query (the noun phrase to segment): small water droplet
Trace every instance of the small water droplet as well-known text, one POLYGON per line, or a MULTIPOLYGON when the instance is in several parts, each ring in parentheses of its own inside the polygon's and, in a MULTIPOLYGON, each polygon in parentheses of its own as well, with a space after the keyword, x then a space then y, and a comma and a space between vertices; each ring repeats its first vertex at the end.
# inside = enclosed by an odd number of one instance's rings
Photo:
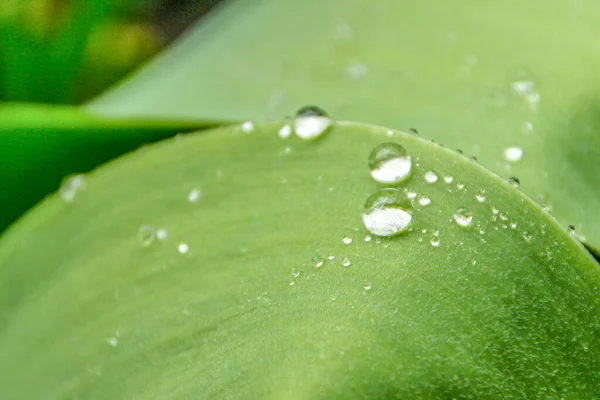
POLYGON ((505 161, 513 163, 520 162, 523 156, 523 150, 521 147, 515 146, 511 146, 504 149, 504 157, 505 161))
POLYGON ((512 92, 513 91, 516 95, 520 96, 524 96, 534 91, 535 87, 535 82, 531 80, 518 80, 511 83, 512 92))
POLYGON ((155 228, 151 225, 144 224, 139 227, 137 234, 137 239, 140 244, 145 247, 149 247, 153 243, 155 236, 155 228))
POLYGON ((443 179, 446 184, 448 184, 452 183, 454 178, 451 176, 445 176, 443 179))
POLYGON ((370 291, 372 287, 372 284, 370 282, 366 281, 365 283, 364 281, 363 287, 365 291, 370 291))
POLYGON ((525 121, 522 128, 524 133, 529 133, 533 132, 534 128, 534 127, 533 123, 529 121, 525 121))
POLYGON ((246 133, 251 133, 254 129, 254 125, 251 121, 247 121, 242 124, 242 131, 246 133))
POLYGON ((329 261, 333 261, 335 258, 335 256, 334 255, 330 255, 327 257, 329 261))
POLYGON ((351 266, 351 262, 346 256, 342 261, 342 263, 344 267, 348 267, 351 266))
POLYGON ((412 219, 411 208, 410 202, 406 198, 403 193, 395 189, 383 189, 370 196, 365 203, 363 214, 363 222, 367 230, 374 235, 387 237, 402 233, 406 230, 412 219))
POLYGON ((372 239, 370 235, 366 235, 364 239, 365 242, 370 242, 372 239))
POLYGON ((166 229, 162 228, 156 231, 156 236, 158 240, 162 241, 166 240, 167 236, 168 236, 168 232, 166 229))
POLYGON ((517 227, 517 223, 515 221, 511 221, 509 224, 509 225, 512 229, 516 229, 517 227))
POLYGON ((296 268, 292 268, 290 273, 293 278, 296 278, 300 276, 301 272, 296 268))
POLYGON ((347 245, 352 243, 353 239, 349 237, 345 237, 342 239, 343 243, 347 245))
POLYGON ((520 180, 516 177, 509 177, 508 180, 509 184, 515 188, 519 188, 520 186, 520 180))
POLYGON ((439 237, 435 236, 430 240, 430 242, 431 246, 435 247, 439 247, 440 243, 440 241, 439 237))
POLYGON ((278 135, 280 138, 284 139, 288 138, 291 134, 292 133, 292 129, 290 125, 288 124, 286 124, 279 130, 278 135))
POLYGON ((430 204, 431 202, 431 200, 426 196, 421 196, 419 199, 419 204, 422 206, 426 206, 430 204))
POLYGON ((416 198, 417 197, 417 193, 416 192, 408 191, 410 192, 406 192, 406 195, 407 199, 411 199, 411 200, 416 198))
POLYGON ((350 77, 357 80, 365 76, 369 73, 369 69, 368 66, 362 63, 353 63, 346 68, 346 74, 350 77))
POLYGON ((459 208, 453 216, 453 218, 457 225, 461 226, 462 227, 466 227, 470 225, 472 221, 473 218, 470 212, 464 208, 459 208))
POLYGON ((118 346, 118 338, 115 336, 111 336, 107 338, 106 337, 106 342, 112 347, 114 348, 118 346))
POLYGON ((397 184, 406 180, 410 176, 412 165, 411 159, 404 147, 396 143, 388 142, 376 146, 372 151, 369 157, 368 163, 373 179, 379 183, 388 184, 397 184))
POLYGON ((457 183, 457 187, 459 190, 463 190, 465 187, 465 185, 463 183, 459 183, 458 185, 457 183))
POLYGON ((439 178, 436 172, 432 171, 427 171, 424 176, 426 182, 429 183, 433 183, 437 182, 439 178))
POLYGON ((574 225, 568 225, 567 228, 568 233, 572 236, 576 236, 576 229, 574 225))
POLYGON ((316 256, 312 258, 312 260, 314 268, 321 268, 324 264, 324 260, 320 256, 316 256))
POLYGON ((73 203, 76 199, 79 192, 85 188, 86 182, 85 175, 81 174, 75 174, 77 175, 68 176, 63 180, 59 189, 59 195, 64 202, 69 204, 73 203))
POLYGON ((295 284, 295 281, 290 281, 289 285, 292 286, 296 285, 295 284))
POLYGON ((486 201, 486 197, 484 193, 485 192, 480 192, 476 194, 475 197, 478 202, 483 203, 486 201))
POLYGON ((294 125, 296 135, 301 138, 307 140, 312 140, 320 137, 333 125, 333 120, 327 116, 325 112, 319 108, 314 106, 307 106, 300 109, 297 113, 294 125))
POLYGON ((188 202, 191 203, 196 203, 199 199, 201 196, 201 191, 198 189, 192 189, 188 195, 188 202))
POLYGON ((181 254, 187 254, 189 251, 189 246, 185 243, 180 243, 178 246, 178 252, 181 254))

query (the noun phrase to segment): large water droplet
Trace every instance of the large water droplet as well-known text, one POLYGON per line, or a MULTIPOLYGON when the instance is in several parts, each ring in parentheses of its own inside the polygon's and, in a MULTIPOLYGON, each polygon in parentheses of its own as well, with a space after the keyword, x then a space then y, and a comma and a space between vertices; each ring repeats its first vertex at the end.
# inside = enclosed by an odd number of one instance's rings
POLYGON ((464 208, 459 208, 453 216, 453 218, 457 225, 464 227, 466 227, 470 225, 473 219, 472 215, 469 211, 464 208))
POLYGON ((410 176, 412 165, 411 159, 404 147, 396 143, 389 142, 381 144, 374 148, 369 157, 368 163, 373 179, 380 183, 387 184, 397 184, 405 180, 410 176))
POLYGON ((517 146, 512 146, 505 149, 504 150, 504 158, 507 162, 511 162, 512 163, 518 162, 522 159, 523 155, 523 149, 517 146))
POLYGON ((59 190, 59 195, 64 202, 69 204, 75 201, 79 192, 85 188, 86 184, 85 176, 82 174, 78 174, 76 175, 68 176, 63 180, 59 190))
POLYGON ((300 109, 297 113, 294 123, 295 132, 297 136, 303 139, 310 140, 316 139, 322 136, 331 126, 333 122, 331 118, 329 118, 325 112, 319 108, 314 106, 307 106, 300 109))
POLYGON ((383 189, 370 196, 365 203, 363 215, 363 222, 367 230, 375 235, 387 237, 396 235, 405 231, 412 219, 412 211, 410 203, 403 193, 395 189, 383 189))
POLYGON ((436 172, 432 171, 427 171, 424 176, 426 182, 429 183, 434 183, 438 181, 439 177, 436 172))
POLYGON ((140 244, 145 247, 149 247, 153 242, 156 234, 155 229, 152 225, 145 224, 140 226, 137 233, 137 239, 140 244))

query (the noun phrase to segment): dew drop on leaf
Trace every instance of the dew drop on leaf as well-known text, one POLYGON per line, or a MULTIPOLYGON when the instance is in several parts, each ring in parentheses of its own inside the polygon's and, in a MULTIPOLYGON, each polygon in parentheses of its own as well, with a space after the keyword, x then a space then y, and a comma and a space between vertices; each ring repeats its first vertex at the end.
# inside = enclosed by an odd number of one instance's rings
POLYGON ((511 146, 504 149, 504 157, 505 161, 512 163, 520 162, 523 156, 523 150, 521 147, 515 146, 511 146))
POLYGON ((168 235, 168 231, 166 229, 162 228, 161 228, 156 231, 156 238, 161 241, 167 240, 166 239, 168 235))
POLYGON ((351 262, 346 256, 342 261, 342 263, 344 267, 348 267, 351 266, 351 262))
POLYGON ((371 173, 372 178, 376 181, 383 184, 398 184, 408 179, 410 175, 412 166, 411 158, 405 148, 401 144, 389 142, 378 145, 374 148, 369 156, 368 163, 371 173))
POLYGON ((290 275, 295 278, 299 277, 301 273, 297 268, 292 268, 290 275))
POLYGON ((446 184, 449 184, 453 182, 454 178, 451 176, 445 176, 443 179, 446 184))
POLYGON ((437 182, 439 178, 436 172, 432 171, 427 171, 424 176, 426 182, 429 183, 433 183, 437 182))
POLYGON ((290 125, 286 124, 279 130, 278 135, 280 138, 284 139, 288 138, 291 134, 292 133, 292 129, 290 125))
POLYGON ((439 247, 440 243, 440 241, 439 237, 435 236, 437 237, 433 237, 430 241, 431 246, 435 247, 439 247))
POLYGON ((84 174, 75 174, 77 175, 68 176, 63 180, 59 190, 59 196, 64 202, 69 204, 74 203, 76 199, 79 192, 85 188, 86 184, 86 180, 84 174))
POLYGON ((410 203, 403 194, 403 193, 395 189, 388 188, 379 191, 370 196, 365 203, 363 213, 363 222, 367 230, 371 233, 378 236, 388 237, 396 235, 406 231, 408 226, 412 219, 412 211, 410 203))
POLYGON ((470 225, 471 223, 473 218, 470 212, 464 208, 460 208, 453 214, 453 218, 456 224, 462 227, 466 227, 470 225))
POLYGON ((242 131, 246 133, 251 133, 254 129, 254 125, 251 121, 247 121, 242 124, 242 131))
POLYGON ((480 203, 484 203, 486 201, 486 197, 484 193, 482 192, 480 192, 475 195, 476 200, 480 203))
POLYGON ((189 251, 189 246, 185 243, 180 243, 178 246, 178 252, 181 254, 187 254, 189 251))
POLYGON ((426 206, 430 204, 431 204, 431 199, 426 196, 421 196, 419 199, 419 204, 422 206, 426 206))
POLYGON ((509 176, 508 181, 514 188, 519 188, 520 186, 520 180, 516 177, 510 177, 509 176))
POLYGON ((297 112, 295 121, 294 122, 294 127, 296 135, 301 138, 307 140, 313 140, 322 136, 333 124, 333 120, 327 116, 325 112, 319 108, 314 106, 307 106, 302 108, 297 112))
POLYGON ((370 291, 372 288, 372 284, 370 282, 366 281, 365 283, 364 281, 363 287, 365 291, 370 291))
POLYGON ((137 239, 140 244, 144 247, 149 247, 153 243, 156 234, 155 229, 152 225, 144 224, 139 227, 137 234, 137 239))
POLYGON ((199 199, 201 196, 201 191, 198 189, 192 189, 189 193, 187 198, 189 203, 196 203, 199 199))
POLYGON ((351 244, 353 240, 351 239, 353 238, 348 237, 344 237, 342 240, 344 244, 351 244))

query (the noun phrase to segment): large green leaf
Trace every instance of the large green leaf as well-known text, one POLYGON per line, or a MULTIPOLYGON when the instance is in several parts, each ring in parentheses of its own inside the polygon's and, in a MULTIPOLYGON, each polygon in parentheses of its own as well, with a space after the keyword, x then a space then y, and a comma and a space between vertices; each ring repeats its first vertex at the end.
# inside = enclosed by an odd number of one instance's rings
POLYGON ((56 190, 65 175, 80 172, 86 172, 111 159, 134 149, 141 145, 171 136, 179 132, 216 124, 210 121, 142 121, 123 119, 109 119, 92 116, 75 107, 7 103, 0 105, 0 210, 0 233, 19 216, 48 194, 56 190))
POLYGON ((43 399, 267 398, 280 399, 347 398, 598 398, 600 394, 599 299, 600 270, 582 247, 556 221, 513 186, 464 157, 418 137, 371 126, 340 122, 320 141, 278 138, 279 124, 258 125, 248 134, 238 126, 172 139, 112 162, 92 173, 74 204, 64 204, 58 197, 49 198, 8 231, 0 243, 0 386, 6 399, 43 399), (373 147, 388 140, 403 144, 413 159, 413 177, 399 189, 416 193, 411 231, 392 239, 369 238, 361 220, 362 206, 368 196, 380 188, 370 177, 366 158, 373 147), (141 224, 168 230, 167 238, 136 237, 141 224), (473 216, 457 222, 455 214, 463 207, 473 216), (423 176, 435 170, 438 182, 428 183, 423 176), (190 204, 188 194, 196 188, 202 194, 190 204))
POLYGON ((518 0, 496 1, 464 0, 457 2, 429 1, 365 0, 308 0, 288 1, 264 0, 259 2, 233 1, 129 81, 92 103, 89 108, 102 114, 155 117, 205 117, 229 119, 280 118, 304 104, 317 103, 337 117, 371 122, 402 128, 415 127, 427 137, 476 156, 483 165, 506 177, 519 176, 524 191, 532 198, 549 206, 564 226, 573 224, 588 243, 600 248, 600 220, 595 216, 600 205, 599 132, 598 74, 600 59, 597 49, 599 2, 549 0, 524 1, 518 0), (519 146, 525 151, 521 163, 506 163, 503 154, 508 146, 519 146))

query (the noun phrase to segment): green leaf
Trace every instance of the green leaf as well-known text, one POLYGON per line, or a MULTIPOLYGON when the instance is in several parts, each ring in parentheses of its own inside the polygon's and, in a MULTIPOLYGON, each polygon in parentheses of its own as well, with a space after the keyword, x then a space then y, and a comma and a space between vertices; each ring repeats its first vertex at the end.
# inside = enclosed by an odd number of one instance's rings
POLYGON ((305 104, 318 104, 338 118, 366 121, 405 129, 415 126, 422 135, 476 156, 483 165, 505 177, 519 176, 523 189, 531 198, 550 207, 564 227, 571 223, 585 242, 600 249, 600 220, 595 217, 600 204, 600 145, 597 91, 600 57, 596 47, 598 2, 528 1, 513 0, 492 2, 469 0, 456 2, 373 0, 287 1, 266 0, 258 2, 233 1, 131 79, 91 104, 89 109, 106 115, 168 117, 206 117, 228 119, 278 119, 305 104), (525 151, 521 163, 506 163, 503 153, 509 146, 519 146, 525 151), (513 86, 519 80, 528 84, 513 86))
POLYGON ((0 383, 6 398, 31 399, 271 398, 276 399, 351 398, 598 398, 600 394, 599 296, 600 269, 578 241, 520 191, 467 158, 418 137, 367 125, 338 122, 331 132, 313 142, 278 138, 279 124, 256 125, 252 133, 230 127, 168 140, 110 163, 91 174, 74 204, 65 204, 57 197, 49 198, 5 234, 0 244, 0 383), (411 230, 393 239, 368 238, 361 217, 363 203, 381 187, 370 178, 367 159, 373 147, 388 140, 402 144, 413 159, 412 178, 399 189, 416 193, 411 230), (137 237, 141 224, 168 231, 163 240, 137 237), (454 215, 463 207, 473 217, 469 223, 456 224, 454 215), (432 170, 439 176, 435 183, 427 183, 423 176, 432 170), (188 194, 196 188, 202 195, 190 204, 188 194), (424 195, 432 202, 422 206, 424 195))
POLYGON ((184 121, 143 121, 128 119, 109 119, 92 116, 75 107, 3 103, 0 107, 0 158, 2 165, 0 174, 0 233, 18 217, 46 195, 56 190, 65 175, 80 172, 86 172, 113 158, 135 149, 141 145, 171 136, 179 132, 217 124, 215 122, 194 120, 184 121))

